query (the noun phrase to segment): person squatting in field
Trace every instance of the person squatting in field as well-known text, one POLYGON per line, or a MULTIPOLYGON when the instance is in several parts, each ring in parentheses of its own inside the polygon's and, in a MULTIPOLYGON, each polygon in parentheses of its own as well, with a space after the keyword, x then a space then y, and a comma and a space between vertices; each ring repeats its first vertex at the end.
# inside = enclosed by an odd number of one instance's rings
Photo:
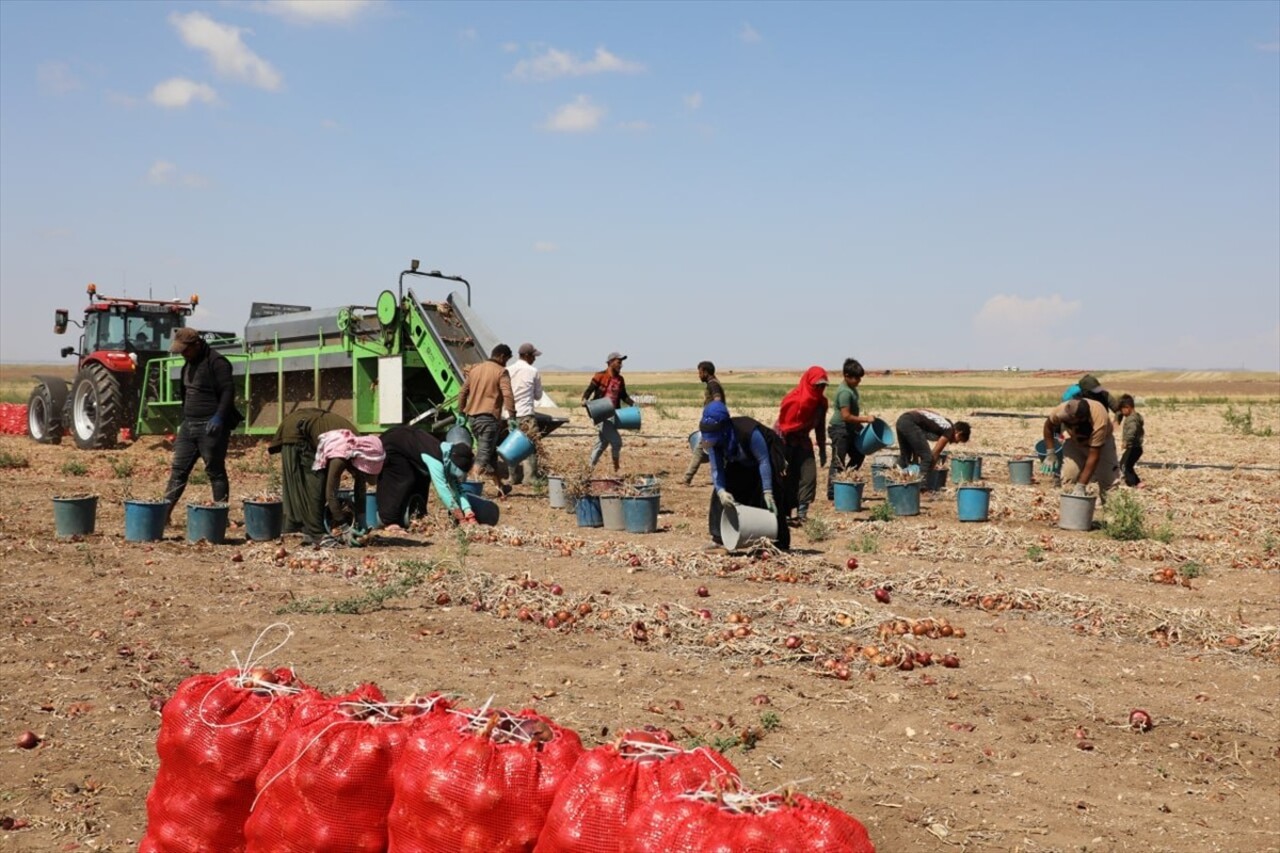
POLYGON ((503 482, 499 469, 497 452, 503 410, 514 415, 516 409, 510 376, 505 368, 512 355, 510 347, 500 343, 492 349, 490 359, 473 366, 467 373, 459 393, 458 408, 467 419, 467 425, 474 439, 476 465, 479 475, 488 476, 493 480, 500 496, 504 497, 511 492, 511 486, 503 482))
MULTIPOLYGON (((365 506, 367 486, 375 481, 383 468, 386 456, 381 438, 377 436, 361 436, 348 429, 336 429, 320 433, 312 465, 313 472, 324 472, 325 481, 324 492, 332 533, 318 544, 325 545, 343 544, 336 536, 338 530, 349 527, 351 533, 357 533, 365 506), (337 495, 343 473, 350 473, 353 479, 353 503, 351 507, 344 506, 337 495)), ((365 518, 363 528, 371 529, 375 520, 365 518)))
POLYGON ((834 483, 838 474, 847 469, 860 470, 865 458, 857 446, 857 440, 864 426, 875 422, 875 416, 870 414, 861 415, 858 388, 866 372, 858 359, 846 358, 842 368, 843 381, 836 392, 832 414, 826 430, 831 444, 831 458, 827 484, 827 500, 834 500, 834 483))
MULTIPOLYGON (((697 365, 698 378, 704 385, 704 404, 717 401, 723 403, 727 403, 722 385, 716 376, 714 364, 710 361, 703 361, 697 365)), ((691 447, 691 459, 684 475, 683 481, 686 486, 690 486, 702 463, 707 461, 707 454, 699 447, 691 447)))
POLYGON ((268 454, 279 454, 281 464, 281 485, 283 508, 283 533, 302 532, 302 545, 316 545, 325 536, 324 519, 327 473, 312 468, 321 434, 335 430, 346 430, 356 435, 358 431, 350 421, 340 415, 317 408, 302 408, 283 417, 267 448, 268 454))
POLYGON ((899 446, 899 466, 904 469, 913 464, 918 465, 921 476, 926 478, 940 460, 942 451, 949 443, 965 443, 970 439, 971 427, 966 421, 953 422, 937 412, 926 409, 915 409, 903 413, 896 421, 896 427, 899 446), (931 449, 929 441, 932 437, 935 441, 931 449))
POLYGON ((1041 470, 1046 474, 1054 474, 1057 468, 1055 434, 1061 426, 1068 435, 1063 443, 1063 458, 1060 475, 1062 487, 1073 486, 1072 494, 1081 495, 1086 494, 1085 485, 1092 482, 1098 485, 1100 496, 1105 500, 1106 492, 1116 481, 1119 475, 1119 466, 1114 438, 1114 430, 1107 406, 1095 399, 1077 398, 1063 403, 1051 410, 1044 423, 1043 432, 1046 454, 1041 470))
POLYGON ((722 546, 720 527, 724 506, 740 505, 770 510, 775 516, 777 525, 776 545, 783 550, 790 550, 790 531, 786 522, 789 508, 787 491, 776 489, 786 465, 784 449, 778 434, 748 416, 731 417, 724 402, 714 401, 704 407, 699 427, 702 447, 707 453, 713 485, 708 514, 708 528, 715 546, 722 546))
POLYGON ((827 463, 826 437, 825 430, 828 404, 824 393, 829 380, 825 369, 815 365, 807 369, 802 375, 796 387, 786 394, 781 402, 775 428, 782 439, 786 460, 786 472, 783 491, 787 494, 787 504, 796 508, 795 524, 801 524, 806 520, 807 512, 817 493, 817 466, 814 459, 814 443, 810 436, 811 432, 816 434, 819 462, 824 467, 827 463))
POLYGON ((434 484, 441 502, 458 524, 476 524, 476 517, 462 485, 475 462, 474 452, 469 445, 461 442, 443 442, 423 430, 399 425, 385 432, 382 441, 386 456, 377 493, 378 514, 383 524, 407 526, 412 517, 424 513, 430 488, 434 484))
MULTIPOLYGON (((626 360, 627 356, 615 351, 608 354, 606 361, 606 369, 593 375, 580 401, 584 408, 590 401, 606 398, 611 402, 616 411, 623 403, 633 406, 633 402, 627 392, 625 380, 622 375, 622 362, 626 360)), ((606 418, 597 425, 598 436, 589 458, 590 467, 594 468, 607 445, 610 450, 614 473, 619 472, 622 443, 621 436, 613 418, 606 418)))

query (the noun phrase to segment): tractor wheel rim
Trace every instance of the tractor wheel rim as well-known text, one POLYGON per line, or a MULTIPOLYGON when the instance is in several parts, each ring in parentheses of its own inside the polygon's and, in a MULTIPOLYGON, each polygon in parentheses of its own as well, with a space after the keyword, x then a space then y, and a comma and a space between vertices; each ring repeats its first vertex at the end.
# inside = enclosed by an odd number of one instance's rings
POLYGON ((38 439, 44 437, 47 418, 45 402, 42 397, 34 397, 30 402, 29 407, 28 428, 32 436, 38 439))
POLYGON ((96 407, 91 393, 82 393, 77 395, 74 411, 76 430, 81 437, 87 437, 92 435, 96 428, 96 407))

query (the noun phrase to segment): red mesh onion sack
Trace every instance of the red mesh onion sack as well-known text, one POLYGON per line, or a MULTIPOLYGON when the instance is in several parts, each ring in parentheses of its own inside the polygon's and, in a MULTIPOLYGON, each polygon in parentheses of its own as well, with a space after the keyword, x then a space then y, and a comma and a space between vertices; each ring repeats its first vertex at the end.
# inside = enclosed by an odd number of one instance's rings
POLYGON ((246 853, 383 853, 387 847, 387 818, 393 797, 391 770, 422 706, 388 704, 378 687, 367 683, 350 694, 302 706, 276 750, 258 776, 258 798, 245 825, 246 853))
POLYGON ((668 732, 629 731, 617 743, 603 745, 583 754, 556 796, 535 849, 536 853, 620 853, 622 832, 633 811, 655 799, 673 797, 680 792, 698 789, 718 778, 739 776, 736 769, 722 754, 703 747, 688 751, 674 743, 668 732))
POLYGON ((196 675, 183 681, 164 706, 156 748, 160 763, 154 784, 147 798, 148 827, 139 849, 141 853, 238 853, 245 849, 244 828, 255 794, 256 778, 279 744, 297 708, 321 698, 316 690, 300 685, 289 668, 276 670, 231 668, 217 674, 196 675))
POLYGON ((651 800, 635 809, 622 836, 621 853, 718 853, 729 850, 739 853, 874 853, 874 847, 863 825, 839 809, 795 793, 758 795, 740 791, 720 792, 704 789, 651 800))
POLYGON ((498 710, 474 712, 452 711, 415 728, 393 770, 395 796, 389 820, 389 853, 518 853, 533 850, 555 795, 584 751, 577 734, 530 710, 514 713, 498 710))

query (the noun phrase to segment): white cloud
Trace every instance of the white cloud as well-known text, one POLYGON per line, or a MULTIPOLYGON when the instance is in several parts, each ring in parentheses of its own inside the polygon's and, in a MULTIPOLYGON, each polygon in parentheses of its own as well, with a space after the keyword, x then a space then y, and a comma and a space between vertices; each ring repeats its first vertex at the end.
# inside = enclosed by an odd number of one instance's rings
POLYGON ((365 12, 374 7, 374 0, 265 0, 252 5, 257 10, 274 15, 292 23, 305 24, 344 24, 353 21, 365 12))
POLYGON ((570 53, 547 47, 546 52, 528 59, 519 61, 509 76, 520 79, 549 80, 564 77, 575 77, 606 73, 640 73, 646 70, 643 64, 623 59, 598 46, 592 59, 584 61, 570 53))
POLYGON ((156 160, 147 171, 147 181, 153 185, 162 186, 181 186, 186 188, 197 189, 208 186, 208 180, 202 176, 192 173, 180 171, 173 162, 162 160, 156 160))
POLYGON ((1057 294, 1046 297, 1023 298, 1019 296, 999 294, 988 299, 974 318, 974 325, 979 331, 1001 333, 1016 330, 1036 334, 1071 318, 1078 314, 1082 306, 1080 301, 1067 301, 1057 294))
POLYGON ((193 100, 209 104, 217 103, 217 92, 209 85, 182 78, 171 78, 156 85, 147 97, 154 104, 163 108, 186 108, 193 100))
POLYGON ((247 83, 258 88, 274 91, 281 89, 282 78, 279 72, 268 62, 257 55, 245 45, 240 34, 252 31, 217 22, 200 12, 185 13, 170 13, 169 19, 186 45, 206 53, 212 62, 216 72, 226 77, 247 83))
POLYGON ((558 251, 559 248, 557 244, 547 241, 536 241, 533 247, 535 252, 540 253, 552 253, 558 251))
POLYGON ((737 31, 736 36, 738 40, 745 44, 755 44, 760 42, 764 39, 756 29, 748 22, 743 22, 737 31))
POLYGON ((66 62, 54 61, 40 64, 37 69, 37 79, 40 90, 45 94, 56 95, 62 95, 81 88, 81 84, 66 62))
POLYGON ((684 107, 690 112, 697 111, 702 106, 703 100, 703 96, 699 91, 683 96, 684 107))
POLYGON ((548 131, 570 133, 594 131, 598 128, 607 111, 594 103, 585 95, 578 95, 573 102, 559 107, 548 119, 543 126, 548 131))
POLYGON ((621 130, 633 132, 645 132, 651 129, 650 123, 643 120, 633 120, 631 121, 620 122, 618 126, 621 130))

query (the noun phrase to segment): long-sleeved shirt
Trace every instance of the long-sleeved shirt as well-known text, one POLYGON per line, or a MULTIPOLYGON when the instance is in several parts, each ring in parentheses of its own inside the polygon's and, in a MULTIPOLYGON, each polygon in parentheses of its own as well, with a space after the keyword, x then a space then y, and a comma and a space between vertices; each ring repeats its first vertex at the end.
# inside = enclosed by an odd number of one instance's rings
POLYGON ((511 380, 505 367, 492 359, 473 366, 466 376, 458 401, 459 408, 466 416, 489 415, 501 419, 504 410, 512 414, 515 410, 511 380))
POLYGON ((588 401, 607 397, 617 409, 622 402, 632 406, 633 402, 628 394, 624 377, 620 374, 613 374, 607 370, 593 375, 592 379, 583 394, 582 399, 584 404, 588 401))
POLYGON ((313 451, 318 447, 320 435, 331 430, 347 429, 353 433, 359 433, 352 423, 340 415, 315 408, 305 408, 294 411, 284 417, 268 446, 268 453, 279 453, 283 445, 304 444, 313 451))
POLYGON ((466 494, 448 475, 443 462, 428 453, 421 453, 420 459, 427 471, 436 489, 437 493, 447 510, 459 508, 468 513, 472 511, 471 506, 466 494))
POLYGON ((234 403, 235 388, 231 363, 224 356, 201 341, 199 355, 185 363, 181 371, 182 387, 182 417, 192 419, 208 419, 216 415, 220 415, 225 423, 230 421, 234 403))
POLYGON ((534 416, 534 407, 543 394, 543 389, 539 371, 534 365, 522 359, 518 359, 507 366, 514 402, 514 415, 518 418, 534 416))
POLYGON ((745 445, 741 442, 735 442, 733 452, 727 458, 721 446, 716 446, 708 449, 707 454, 711 470, 712 481, 716 489, 726 489, 725 467, 731 464, 756 465, 762 486, 762 491, 773 491, 773 473, 769 449, 760 428, 752 431, 750 439, 745 445))
POLYGON ((1122 418, 1122 447, 1131 448, 1141 447, 1144 443, 1145 431, 1143 416, 1135 411, 1122 418))

